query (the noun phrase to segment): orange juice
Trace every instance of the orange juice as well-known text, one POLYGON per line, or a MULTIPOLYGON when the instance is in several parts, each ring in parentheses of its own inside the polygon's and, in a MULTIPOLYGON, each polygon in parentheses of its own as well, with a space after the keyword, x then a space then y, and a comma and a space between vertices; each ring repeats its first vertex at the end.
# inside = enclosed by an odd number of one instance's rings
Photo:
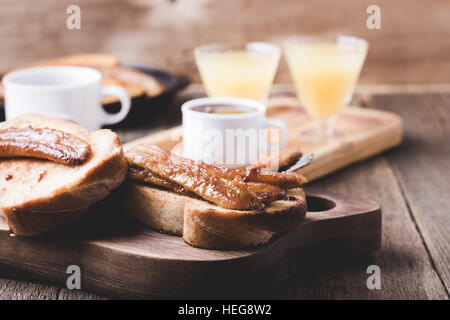
POLYGON ((278 65, 280 54, 278 47, 269 44, 259 43, 254 43, 242 49, 212 50, 206 50, 202 52, 201 49, 195 51, 195 56, 197 64, 207 95, 211 97, 237 97, 246 98, 263 101, 267 98, 278 65))
POLYGON ((351 47, 335 42, 312 42, 310 43, 287 43, 285 49, 286 56, 292 77, 293 77, 297 93, 305 108, 311 115, 324 121, 338 113, 342 108, 350 100, 367 52, 367 46, 357 48, 351 47))

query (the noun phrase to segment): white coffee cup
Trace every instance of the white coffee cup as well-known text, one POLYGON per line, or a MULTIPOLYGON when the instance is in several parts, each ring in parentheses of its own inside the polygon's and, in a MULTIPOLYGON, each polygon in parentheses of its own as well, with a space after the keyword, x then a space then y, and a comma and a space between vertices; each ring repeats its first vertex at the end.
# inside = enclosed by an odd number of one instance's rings
POLYGON ((40 114, 76 122, 88 130, 98 130, 103 125, 109 125, 117 123, 124 119, 130 110, 130 97, 124 88, 117 86, 101 86, 101 73, 93 68, 70 66, 50 66, 24 69, 9 73, 3 77, 3 81, 5 93, 5 112, 6 120, 28 113, 40 114), (109 114, 103 109, 101 99, 105 95, 119 98, 121 105, 121 110, 115 114, 109 114))
POLYGON ((193 160, 199 160, 207 163, 236 168, 243 167, 256 162, 262 153, 275 152, 284 147, 288 140, 288 131, 286 126, 282 121, 266 117, 266 107, 263 103, 253 100, 241 98, 200 98, 188 101, 182 105, 183 143, 183 152, 184 156, 193 160), (243 109, 244 113, 211 113, 199 111, 206 106, 226 106, 232 108, 243 109), (278 145, 268 144, 266 135, 268 127, 278 127, 282 133, 282 139, 278 145))

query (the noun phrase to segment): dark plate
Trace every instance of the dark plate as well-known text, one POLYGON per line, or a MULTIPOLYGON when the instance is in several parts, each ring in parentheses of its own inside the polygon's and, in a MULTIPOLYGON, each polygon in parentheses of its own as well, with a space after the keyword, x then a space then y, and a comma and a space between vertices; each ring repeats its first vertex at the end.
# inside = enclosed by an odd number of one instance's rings
MULTIPOLYGON (((186 87, 190 82, 186 76, 180 75, 175 75, 164 71, 151 68, 136 66, 130 66, 133 68, 154 77, 157 81, 163 85, 164 89, 162 93, 154 97, 150 97, 143 95, 132 99, 132 103, 130 111, 127 117, 123 121, 113 127, 124 127, 137 124, 141 124, 143 121, 147 120, 149 115, 153 115, 158 112, 164 107, 168 105, 177 92, 186 87)), ((120 103, 112 103, 103 106, 107 112, 114 113, 118 112, 120 109, 120 103)), ((0 101, 0 121, 4 121, 4 105, 3 101, 0 101)))

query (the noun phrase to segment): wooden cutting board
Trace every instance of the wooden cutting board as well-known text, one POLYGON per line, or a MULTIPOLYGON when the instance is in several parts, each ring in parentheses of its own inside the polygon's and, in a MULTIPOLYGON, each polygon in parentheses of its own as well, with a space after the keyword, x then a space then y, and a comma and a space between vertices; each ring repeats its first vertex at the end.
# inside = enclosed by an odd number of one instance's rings
MULTIPOLYGON (((311 181, 335 171, 350 164, 364 159, 400 144, 402 140, 402 120, 398 115, 389 112, 371 109, 355 107, 346 107, 336 119, 333 125, 336 131, 343 133, 338 138, 321 143, 306 142, 300 139, 300 133, 317 125, 314 121, 298 103, 296 99, 288 98, 271 99, 266 116, 283 120, 286 124, 290 134, 288 144, 281 152, 301 151, 305 154, 309 152, 314 152, 314 159, 312 163, 300 171, 311 181)), ((151 143, 159 145, 167 150, 179 149, 182 141, 181 127, 176 127, 126 143, 125 149, 141 143, 151 143)))
POLYGON ((293 231, 279 236, 266 245, 252 250, 230 251, 208 250, 195 248, 187 244, 179 237, 159 233, 127 219, 120 211, 120 189, 109 198, 91 208, 89 213, 76 224, 54 233, 35 237, 12 237, 5 222, 0 218, 0 271, 3 276, 39 280, 65 287, 68 276, 66 272, 69 265, 78 265, 81 270, 81 289, 113 297, 132 298, 172 298, 201 297, 205 298, 222 297, 234 298, 256 296, 264 292, 270 292, 272 286, 284 281, 297 272, 306 264, 311 263, 311 252, 317 257, 339 256, 341 261, 347 253, 367 255, 379 248, 381 241, 381 209, 375 202, 326 192, 307 190, 308 212, 303 224, 293 231))

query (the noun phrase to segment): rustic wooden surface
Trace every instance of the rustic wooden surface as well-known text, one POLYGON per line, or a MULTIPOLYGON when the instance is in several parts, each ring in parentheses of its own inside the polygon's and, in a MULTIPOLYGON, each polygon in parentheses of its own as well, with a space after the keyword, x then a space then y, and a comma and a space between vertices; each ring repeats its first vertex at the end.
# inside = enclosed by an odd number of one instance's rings
MULTIPOLYGON (((366 38, 370 43, 370 49, 361 79, 362 83, 447 83, 450 72, 450 27, 448 21, 450 2, 446 0, 423 1, 419 0, 348 0, 344 1, 326 0, 307 1, 291 0, 146 0, 41 0, 38 5, 35 0, 0 0, 0 36, 1 50, 0 71, 39 60, 80 52, 111 52, 120 55, 126 63, 147 65, 191 75, 195 81, 199 79, 192 53, 193 48, 204 43, 231 41, 268 41, 280 44, 287 35, 337 32, 350 34, 366 38), (79 5, 81 10, 81 30, 66 29, 67 7, 73 4, 79 5), (366 25, 368 5, 379 5, 381 12, 381 30, 369 30, 366 25)), ((291 82, 286 62, 282 59, 276 81, 291 82)))
MULTIPOLYGON (((297 299, 449 299, 450 275, 449 251, 450 233, 448 190, 450 151, 448 140, 450 133, 450 94, 441 90, 437 93, 409 90, 405 93, 398 94, 391 90, 385 95, 382 90, 366 90, 357 100, 364 106, 397 112, 404 120, 405 140, 401 146, 376 157, 357 164, 314 182, 311 186, 371 199, 381 203, 383 211, 383 233, 382 248, 370 257, 362 258, 335 256, 319 256, 314 252, 304 253, 299 259, 310 261, 294 277, 275 290, 265 293, 265 297, 297 299), (368 290, 366 286, 366 268, 374 263, 380 267, 382 279, 381 290, 368 290)), ((85 299, 104 298, 82 291, 71 291, 53 286, 0 278, 0 299, 85 299)), ((124 142, 160 129, 176 125, 180 120, 178 109, 180 101, 203 94, 195 87, 188 90, 175 101, 165 114, 160 114, 149 120, 148 126, 131 130, 123 130, 119 132, 124 142)), ((287 94, 290 90, 277 91, 275 87, 274 94, 287 94)))

